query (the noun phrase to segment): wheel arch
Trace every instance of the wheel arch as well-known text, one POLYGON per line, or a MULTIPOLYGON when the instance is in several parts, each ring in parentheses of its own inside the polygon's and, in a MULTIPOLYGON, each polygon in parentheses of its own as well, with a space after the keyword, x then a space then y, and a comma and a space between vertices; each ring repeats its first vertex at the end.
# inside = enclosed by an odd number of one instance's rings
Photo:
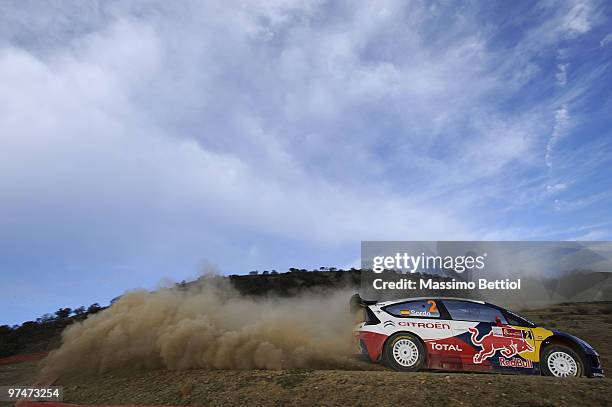
POLYGON ((553 334, 547 338, 541 343, 539 353, 540 365, 544 363, 543 356, 547 348, 554 345, 563 345, 568 347, 574 351, 582 359, 582 363, 585 371, 585 375, 590 375, 591 371, 590 372, 591 367, 587 359, 587 354, 583 348, 583 347, 573 340, 565 336, 557 334, 553 334))
POLYGON ((578 344, 574 341, 564 336, 556 334, 554 334, 543 340, 540 346, 540 357, 542 356, 546 348, 552 345, 563 345, 567 346, 571 348, 579 354, 584 356, 585 352, 583 348, 578 344))

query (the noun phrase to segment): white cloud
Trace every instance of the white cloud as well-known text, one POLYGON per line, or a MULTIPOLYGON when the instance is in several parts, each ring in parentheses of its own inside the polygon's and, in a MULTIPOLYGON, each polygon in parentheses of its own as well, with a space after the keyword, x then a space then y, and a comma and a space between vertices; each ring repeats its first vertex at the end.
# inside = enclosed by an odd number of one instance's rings
POLYGON ((564 104, 555 111, 554 118, 554 123, 551 136, 550 137, 546 149, 545 162, 548 167, 553 167, 553 154, 555 145, 564 137, 566 136, 571 125, 571 121, 569 110, 567 104, 564 104))
POLYGON ((612 33, 608 33, 600 42, 600 46, 603 47, 604 47, 611 42, 612 42, 612 33))
POLYGON ((558 64, 557 67, 557 71, 556 76, 557 84, 562 87, 566 85, 567 83, 567 69, 569 65, 568 63, 563 63, 565 64, 558 64))
POLYGON ((569 186, 565 183, 557 183, 555 184, 546 186, 546 194, 550 196, 556 195, 560 192, 565 191, 568 187, 569 186))
MULTIPOLYGON (((417 4, 408 10, 394 3, 343 10, 332 25, 319 21, 325 5, 283 2, 260 5, 188 5, 173 11, 156 5, 134 17, 130 8, 118 4, 105 13, 105 23, 81 35, 71 36, 43 53, 31 48, 4 47, 5 120, 2 131, 10 137, 3 152, 4 186, 8 189, 17 177, 24 183, 12 198, 13 216, 19 217, 24 200, 49 183, 63 186, 58 191, 46 191, 54 206, 76 207, 71 217, 93 213, 122 220, 113 203, 118 196, 127 218, 146 235, 148 218, 164 219, 171 228, 183 228, 183 219, 200 219, 202 229, 227 223, 239 230, 285 238, 300 230, 299 239, 312 242, 349 242, 364 238, 403 237, 418 224, 418 237, 437 236, 453 229, 457 236, 472 236, 474 220, 456 215, 470 208, 474 196, 468 188, 450 204, 427 201, 479 178, 490 179, 503 173, 509 164, 530 164, 541 114, 533 112, 518 118, 497 111, 487 100, 526 83, 538 72, 531 63, 500 65, 497 54, 488 52, 485 38, 468 22, 473 16, 463 15, 465 22, 449 26, 432 47, 423 41, 428 10, 417 4), (385 116, 393 130, 380 133, 376 118, 385 116), (36 169, 21 166, 27 159, 40 163, 36 169), (419 176, 428 172, 435 178, 424 183, 419 176), (402 51, 377 55, 386 47, 402 51), (404 172, 413 173, 411 182, 398 175, 404 172), (92 196, 79 196, 84 188, 92 191, 92 196), (387 145, 387 153, 381 157, 378 148, 387 145), (441 154, 427 153, 440 146, 441 154)), ((553 147, 567 129, 567 106, 557 111, 547 164, 553 147)), ((580 30, 583 13, 575 10, 569 28, 580 30)), ((45 224, 53 224, 43 200, 45 224)))
POLYGON ((592 195, 572 200, 554 199, 554 210, 558 212, 566 212, 575 211, 579 209, 587 207, 600 200, 604 198, 608 194, 596 194, 592 195))
POLYGON ((590 30, 593 24, 592 19, 592 7, 590 1, 577 1, 565 16, 563 23, 563 27, 566 31, 566 35, 569 37, 573 37, 584 34, 590 30))
MULTIPOLYGON (((150 239, 165 239, 150 233, 151 221, 165 223, 169 234, 187 228, 189 236, 219 231, 219 227, 237 230, 231 233, 263 233, 270 236, 337 245, 365 238, 418 236, 436 236, 451 228, 457 236, 470 236, 466 227, 453 219, 448 210, 429 205, 426 211, 402 191, 389 192, 375 182, 355 186, 323 177, 316 166, 327 166, 326 160, 339 160, 331 165, 339 169, 353 152, 341 152, 342 140, 336 141, 326 128, 310 151, 296 148, 289 143, 303 144, 295 122, 274 130, 285 121, 319 123, 349 112, 354 106, 415 91, 404 86, 396 68, 391 63, 370 65, 359 60, 350 36, 321 52, 314 47, 306 52, 311 69, 305 73, 308 86, 288 77, 280 87, 272 87, 276 72, 267 75, 258 73, 279 68, 274 61, 258 60, 258 49, 243 57, 252 65, 233 65, 232 58, 243 58, 240 52, 223 61, 222 49, 193 38, 195 46, 205 46, 199 61, 187 47, 179 55, 160 28, 142 21, 121 18, 106 28, 77 39, 70 48, 60 48, 50 56, 41 56, 13 47, 6 47, 1 54, 4 114, 1 187, 5 194, 4 214, 29 224, 29 233, 39 228, 57 229, 58 239, 70 241, 85 227, 94 239, 105 239, 104 234, 112 234, 116 245, 126 238, 135 245, 148 245, 150 239), (296 110, 283 117, 283 92, 295 93, 296 110), (248 78, 246 89, 214 78, 226 75, 248 78), (43 196, 33 216, 22 211, 32 196, 43 196), (195 124, 182 129, 183 120, 195 124), (256 89, 259 79, 264 87, 256 89), (188 87, 199 83, 198 90, 188 87)), ((240 49, 261 31, 251 24, 236 27, 234 46, 240 49)), ((366 146, 354 151, 376 163, 366 146)), ((274 27, 286 20, 275 14, 274 27)), ((363 174, 346 171, 340 178, 363 174)), ((37 244, 46 244, 45 236, 37 244)))

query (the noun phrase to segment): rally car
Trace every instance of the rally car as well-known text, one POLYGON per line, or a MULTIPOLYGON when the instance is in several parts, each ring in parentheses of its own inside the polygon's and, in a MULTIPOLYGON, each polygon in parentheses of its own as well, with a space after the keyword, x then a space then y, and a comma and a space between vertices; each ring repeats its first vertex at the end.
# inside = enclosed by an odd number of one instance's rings
POLYGON ((360 354, 376 362, 380 362, 397 371, 417 371, 422 369, 530 374, 539 374, 558 377, 582 376, 597 377, 604 376, 598 353, 587 342, 569 334, 540 327, 527 319, 501 307, 481 301, 455 298, 412 298, 381 302, 362 300, 357 293, 351 300, 353 309, 362 312, 363 320, 354 331, 360 354))

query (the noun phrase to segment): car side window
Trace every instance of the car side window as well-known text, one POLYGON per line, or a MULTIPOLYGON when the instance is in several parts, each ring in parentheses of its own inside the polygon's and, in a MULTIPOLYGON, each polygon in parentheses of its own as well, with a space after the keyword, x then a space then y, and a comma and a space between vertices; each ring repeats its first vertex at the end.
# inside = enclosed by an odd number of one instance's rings
POLYGON ((437 302, 434 300, 416 300, 418 301, 402 302, 404 303, 395 304, 385 307, 384 310, 395 317, 415 317, 438 318, 440 317, 440 313, 437 302))
POLYGON ((499 317, 502 323, 507 324, 507 322, 501 311, 488 305, 465 301, 455 300, 443 300, 444 304, 450 315, 453 320, 468 321, 485 322, 496 323, 496 318, 499 317))
POLYGON ((507 319, 509 324, 514 326, 529 327, 534 327, 538 324, 536 324, 531 321, 508 310, 506 310, 504 315, 505 315, 507 319))

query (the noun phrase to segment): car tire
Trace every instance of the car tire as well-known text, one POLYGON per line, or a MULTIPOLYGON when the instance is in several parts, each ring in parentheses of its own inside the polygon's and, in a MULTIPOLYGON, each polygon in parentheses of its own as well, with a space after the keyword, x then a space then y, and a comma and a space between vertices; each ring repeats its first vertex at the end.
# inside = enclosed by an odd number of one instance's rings
POLYGON ((424 366, 426 359, 426 351, 422 342, 414 335, 407 333, 398 333, 391 336, 386 342, 383 351, 383 363, 390 368, 397 371, 412 372, 420 370, 424 366))
POLYGON ((585 372, 583 359, 578 353, 568 346, 562 345, 550 345, 545 348, 541 360, 541 371, 543 375, 563 378, 564 377, 583 377, 585 372))

